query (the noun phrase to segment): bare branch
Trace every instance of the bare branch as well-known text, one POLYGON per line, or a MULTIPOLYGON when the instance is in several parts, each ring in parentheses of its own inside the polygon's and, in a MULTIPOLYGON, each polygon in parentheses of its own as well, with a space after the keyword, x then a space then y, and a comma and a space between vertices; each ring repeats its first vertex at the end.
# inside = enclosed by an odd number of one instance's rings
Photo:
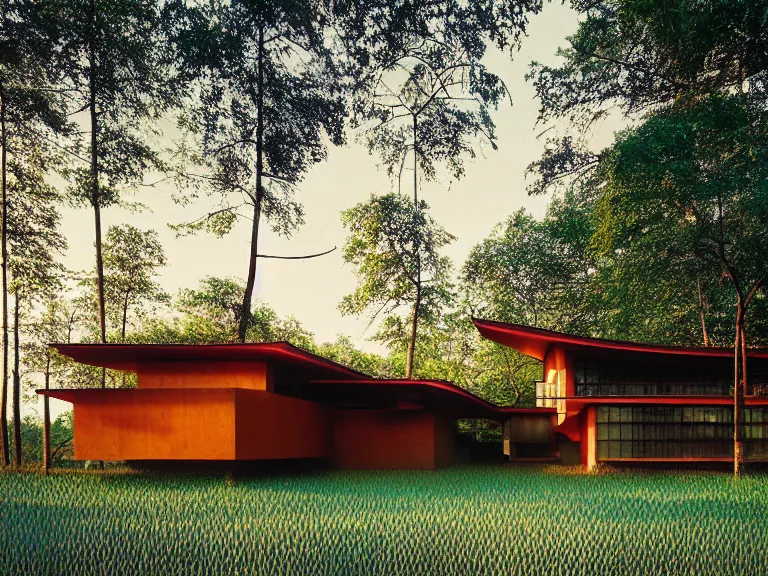
POLYGON ((278 259, 288 260, 309 259, 319 257, 330 253, 336 250, 337 248, 335 245, 332 249, 319 253, 301 256, 283 256, 271 255, 257 254, 257 258, 278 259))

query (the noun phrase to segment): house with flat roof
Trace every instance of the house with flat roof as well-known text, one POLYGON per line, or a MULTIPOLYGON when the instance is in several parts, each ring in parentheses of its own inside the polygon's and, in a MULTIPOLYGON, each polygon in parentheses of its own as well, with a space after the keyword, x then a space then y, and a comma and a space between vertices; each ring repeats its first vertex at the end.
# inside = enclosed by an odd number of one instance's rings
MULTIPOLYGON (((598 462, 660 462, 733 461, 732 351, 727 349, 653 346, 574 336, 520 325, 474 319, 482 336, 542 361, 542 379, 536 383, 536 408, 498 407, 450 383, 436 380, 377 379, 283 342, 242 344, 194 345, 52 344, 59 352, 81 363, 137 373, 136 389, 62 389, 37 392, 74 404, 75 459, 112 461, 248 461, 320 458, 339 468, 432 469, 452 464, 456 419, 492 419, 503 425, 503 451, 509 460, 550 460, 593 467, 598 462)), ((749 461, 768 461, 768 396, 760 395, 768 383, 768 351, 751 351, 748 356, 750 380, 744 413, 744 457, 749 461)))

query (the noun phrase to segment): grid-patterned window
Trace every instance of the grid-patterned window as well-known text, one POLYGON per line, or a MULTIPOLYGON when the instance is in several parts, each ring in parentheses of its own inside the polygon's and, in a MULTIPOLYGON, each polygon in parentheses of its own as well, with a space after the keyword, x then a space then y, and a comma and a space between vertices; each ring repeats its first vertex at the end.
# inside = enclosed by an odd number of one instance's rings
MULTIPOLYGON (((597 460, 629 458, 684 458, 733 457, 733 408, 724 406, 712 407, 691 406, 675 407, 631 407, 601 406, 597 409, 597 460)), ((744 409, 743 438, 745 460, 768 460, 768 407, 752 407, 744 409)))
POLYGON ((730 395, 732 377, 727 363, 703 361, 695 368, 677 365, 660 366, 578 360, 574 362, 575 378, 575 392, 577 396, 636 396, 681 395, 730 395))
POLYGON ((768 408, 764 407, 758 408, 749 408, 745 410, 744 427, 744 458, 748 460, 768 460, 768 408))
POLYGON ((597 460, 633 458, 694 458, 733 457, 733 411, 725 407, 664 407, 652 406, 632 407, 600 406, 597 410, 597 460))

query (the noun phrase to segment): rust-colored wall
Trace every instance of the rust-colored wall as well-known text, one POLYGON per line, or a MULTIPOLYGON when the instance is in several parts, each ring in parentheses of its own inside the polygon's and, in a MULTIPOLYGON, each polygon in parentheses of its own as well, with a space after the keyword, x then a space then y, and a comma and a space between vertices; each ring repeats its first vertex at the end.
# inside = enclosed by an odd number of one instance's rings
POLYGON ((107 390, 109 394, 93 395, 74 404, 75 458, 81 460, 142 460, 146 459, 195 460, 227 460, 235 458, 235 425, 234 390, 128 390, 107 390))
POLYGON ((240 361, 168 361, 166 362, 144 362, 139 364, 137 371, 137 387, 142 388, 243 388, 273 391, 271 374, 268 365, 262 362, 240 361))
POLYGON ((450 424, 432 413, 416 411, 353 410, 335 409, 334 414, 334 443, 333 462, 338 468, 357 469, 433 469, 451 462, 453 450, 453 437, 448 435, 450 424))
POLYGON ((455 425, 453 420, 437 415, 435 417, 436 450, 435 454, 435 467, 438 468, 450 466, 453 462, 454 454, 454 447, 455 425))
POLYGON ((332 435, 331 416, 328 408, 318 403, 260 391, 248 390, 236 390, 236 459, 241 460, 330 457, 332 450, 332 435))

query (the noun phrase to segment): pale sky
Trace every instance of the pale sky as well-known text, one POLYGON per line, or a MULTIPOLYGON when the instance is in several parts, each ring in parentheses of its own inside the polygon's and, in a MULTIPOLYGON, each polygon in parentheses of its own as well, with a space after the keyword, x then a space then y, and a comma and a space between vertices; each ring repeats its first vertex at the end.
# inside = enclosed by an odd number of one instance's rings
MULTIPOLYGON (((330 148, 327 161, 312 168, 298 188, 297 199, 304 204, 306 224, 289 240, 276 235, 266 226, 261 227, 259 252, 267 254, 294 255, 313 253, 337 246, 335 253, 308 261, 259 260, 255 296, 272 306, 281 317, 292 314, 321 342, 334 340, 338 334, 348 334, 359 348, 381 352, 380 346, 368 340, 375 332, 375 325, 367 330, 368 318, 343 317, 336 308, 343 296, 354 290, 356 278, 352 267, 343 264, 341 250, 346 236, 339 213, 375 193, 386 193, 396 188, 378 162, 351 134, 345 147, 330 148)), ((532 18, 528 34, 514 60, 494 50, 487 57, 487 66, 502 77, 511 92, 512 104, 504 103, 495 114, 498 151, 484 145, 474 160, 466 160, 466 173, 458 183, 447 178, 422 186, 420 196, 431 206, 433 218, 459 239, 444 251, 459 269, 472 247, 487 237, 493 227, 522 206, 539 218, 544 214, 548 197, 528 197, 524 172, 529 163, 541 157, 545 142, 536 138, 544 127, 535 125, 539 106, 532 85, 524 79, 532 60, 556 64, 555 52, 576 29, 576 15, 568 6, 547 2, 542 13, 532 18)), ((181 207, 171 201, 171 188, 156 187, 132 199, 148 205, 152 211, 135 214, 115 207, 102 210, 103 231, 113 224, 128 223, 142 229, 154 229, 159 233, 169 264, 163 271, 159 283, 172 295, 182 288, 194 288, 205 275, 246 278, 250 221, 244 221, 222 240, 206 233, 177 239, 166 223, 190 220, 206 212, 204 204, 181 207)), ((84 209, 65 209, 63 227, 70 246, 63 263, 71 270, 92 269, 95 260, 92 211, 84 209)), ((599 128, 592 144, 596 149, 608 144, 618 124, 599 128)), ((70 406, 54 400, 54 415, 70 406)))

